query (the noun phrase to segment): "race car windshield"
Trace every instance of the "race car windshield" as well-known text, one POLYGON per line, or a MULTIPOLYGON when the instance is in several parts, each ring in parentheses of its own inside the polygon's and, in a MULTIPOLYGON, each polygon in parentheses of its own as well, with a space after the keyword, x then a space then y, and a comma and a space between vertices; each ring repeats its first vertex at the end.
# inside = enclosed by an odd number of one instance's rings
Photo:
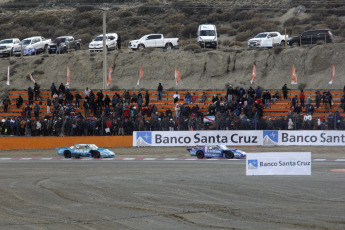
POLYGON ((215 36, 215 31, 213 30, 203 30, 200 32, 200 36, 215 36))
POLYGON ((11 39, 7 39, 9 40, 4 40, 0 41, 0 44, 4 44, 13 43, 13 40, 11 39))
POLYGON ((219 145, 219 147, 223 150, 224 150, 228 149, 226 145, 219 145))
POLYGON ((89 147, 92 148, 99 148, 94 144, 90 144, 89 147))
POLYGON ((267 35, 267 33, 261 33, 257 35, 256 34, 255 38, 265 38, 267 35))

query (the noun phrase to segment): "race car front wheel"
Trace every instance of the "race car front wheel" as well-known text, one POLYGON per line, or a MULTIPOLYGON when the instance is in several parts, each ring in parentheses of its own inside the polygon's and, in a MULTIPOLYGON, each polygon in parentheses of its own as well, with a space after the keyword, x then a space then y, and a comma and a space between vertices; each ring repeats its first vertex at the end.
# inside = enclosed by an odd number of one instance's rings
POLYGON ((226 158, 229 159, 233 159, 234 157, 234 156, 233 152, 229 151, 231 152, 226 152, 225 155, 226 158))
POLYGON ((197 151, 196 155, 198 159, 203 159, 204 157, 204 153, 201 151, 197 151))
POLYGON ((65 151, 64 152, 64 157, 67 158, 71 158, 71 152, 67 150, 65 151))
POLYGON ((100 158, 100 154, 99 151, 93 151, 92 153, 92 157, 95 158, 100 158))

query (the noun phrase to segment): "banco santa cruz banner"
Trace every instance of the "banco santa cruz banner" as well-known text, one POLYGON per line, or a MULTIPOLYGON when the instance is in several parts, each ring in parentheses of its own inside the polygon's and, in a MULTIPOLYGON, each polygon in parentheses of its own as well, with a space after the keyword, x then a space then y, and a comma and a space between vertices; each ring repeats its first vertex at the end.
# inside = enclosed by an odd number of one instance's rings
POLYGON ((133 146, 189 146, 212 145, 218 144, 234 146, 277 145, 295 145, 316 146, 320 145, 325 146, 345 146, 345 131, 324 131, 320 130, 314 131, 289 131, 285 130, 273 131, 268 130, 237 131, 220 131, 216 130, 214 131, 145 131, 133 132, 133 146))

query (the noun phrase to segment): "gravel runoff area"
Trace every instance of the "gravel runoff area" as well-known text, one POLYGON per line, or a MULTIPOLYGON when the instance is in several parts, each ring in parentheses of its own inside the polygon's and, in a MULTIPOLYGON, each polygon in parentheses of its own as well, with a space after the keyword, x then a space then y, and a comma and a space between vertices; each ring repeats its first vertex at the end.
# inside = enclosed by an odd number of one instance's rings
MULTIPOLYGON (((245 161, 90 161, 32 160, 28 161, 10 160, 1 160, 0 165, 0 230, 25 229, 57 229, 98 229, 211 229, 345 229, 345 172, 331 172, 330 169, 345 169, 345 163, 333 161, 312 162, 312 176, 245 176, 245 161)), ((114 148, 119 157, 188 157, 185 148, 114 148)), ((284 151, 313 151, 313 158, 342 158, 341 148, 312 147, 316 150, 305 147, 274 147, 268 148, 240 147, 247 152, 284 151)), ((53 150, 7 150, 1 152, 0 157, 58 157, 53 150)))
MULTIPOLYGON (((312 158, 321 158, 328 159, 341 158, 345 158, 345 151, 344 147, 340 146, 335 147, 319 146, 276 146, 262 147, 264 146, 246 147, 241 146, 236 147, 246 152, 275 152, 273 151, 282 152, 312 152, 312 158)), ((190 157, 185 147, 136 147, 124 148, 121 147, 117 148, 108 148, 115 152, 117 158, 128 157, 163 157, 188 158, 190 157)), ((14 157, 12 158, 21 157, 59 157, 54 149, 30 149, 26 150, 0 150, 0 157, 14 157)))

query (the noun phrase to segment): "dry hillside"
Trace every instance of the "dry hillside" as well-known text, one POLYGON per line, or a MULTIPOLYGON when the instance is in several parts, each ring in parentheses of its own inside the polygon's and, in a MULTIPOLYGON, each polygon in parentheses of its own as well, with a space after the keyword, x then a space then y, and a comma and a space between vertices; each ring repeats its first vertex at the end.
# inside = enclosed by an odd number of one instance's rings
MULTIPOLYGON (((344 57, 345 46, 343 42, 345 36, 344 9, 340 1, 324 2, 314 0, 312 5, 307 1, 284 0, 278 1, 240 1, 230 0, 202 3, 198 1, 111 1, 115 3, 107 14, 107 30, 121 34, 124 48, 129 40, 138 38, 148 33, 163 33, 168 37, 179 37, 183 48, 178 51, 166 52, 162 50, 135 52, 125 49, 120 52, 109 52, 108 63, 114 70, 111 88, 135 88, 140 65, 144 70, 145 74, 139 87, 154 90, 161 81, 166 89, 177 89, 173 78, 175 67, 183 74, 179 89, 224 89, 227 84, 249 87, 253 62, 257 64, 257 76, 254 86, 260 85, 265 88, 279 88, 290 81, 292 64, 296 65, 299 84, 291 87, 330 89, 341 89, 345 83, 341 76, 345 75, 344 57), (305 30, 315 28, 330 28, 335 36, 335 44, 322 44, 301 48, 249 50, 246 46, 247 39, 260 32, 277 30, 283 32, 285 28, 290 36, 299 34, 305 30), (216 23, 220 38, 220 50, 211 50, 184 51, 185 44, 194 43, 197 26, 202 23, 216 23), (328 85, 331 75, 331 64, 336 66, 336 84, 328 85), (306 7, 305 13, 297 13, 296 8, 302 1, 306 7)), ((102 53, 90 54, 86 49, 89 42, 94 36, 102 32, 102 12, 96 5, 69 5, 66 0, 64 5, 52 4, 60 1, 49 1, 45 4, 40 1, 25 1, 25 3, 41 2, 38 7, 9 7, 3 6, 0 10, 0 39, 11 37, 18 37, 22 39, 29 36, 40 35, 50 38, 70 34, 83 40, 84 50, 58 56, 45 54, 22 58, 0 58, 0 90, 4 94, 7 89, 25 89, 32 84, 27 73, 32 72, 35 79, 41 84, 42 88, 49 88, 52 82, 58 84, 66 81, 66 66, 71 67, 71 87, 81 89, 87 86, 97 89, 102 87, 102 53), (7 65, 11 65, 11 87, 6 86, 7 65)), ((24 1, 13 1, 19 3, 24 1)))

